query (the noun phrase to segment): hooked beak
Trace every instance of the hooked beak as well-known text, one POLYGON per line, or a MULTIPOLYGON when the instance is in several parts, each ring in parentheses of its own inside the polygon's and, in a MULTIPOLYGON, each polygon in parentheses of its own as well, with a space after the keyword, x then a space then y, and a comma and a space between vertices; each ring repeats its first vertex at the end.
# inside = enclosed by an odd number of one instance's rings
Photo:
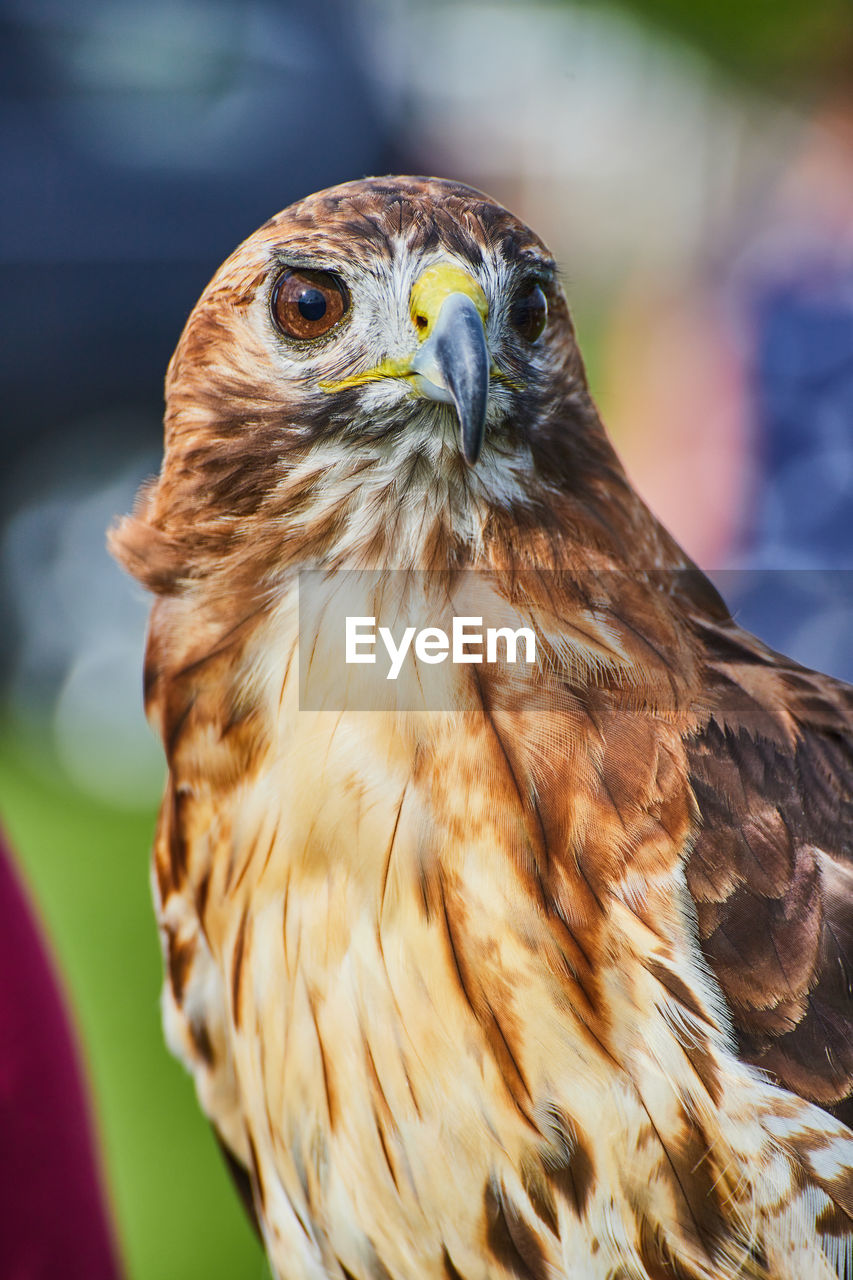
POLYGON ((373 368, 334 382, 320 383, 321 389, 331 392, 387 377, 408 379, 421 395, 434 400, 453 404, 460 424, 461 452, 467 464, 476 464, 482 450, 489 391, 491 362, 485 334, 488 303, 481 287, 471 274, 459 265, 445 260, 426 269, 413 285, 409 301, 410 313, 420 345, 411 356, 389 357, 373 368))
POLYGON ((473 299, 466 293, 452 292, 443 299, 430 333, 412 361, 411 367, 416 376, 416 384, 423 395, 435 400, 453 403, 460 425, 462 455, 470 466, 477 462, 483 445, 490 378, 490 362, 482 316, 473 299))

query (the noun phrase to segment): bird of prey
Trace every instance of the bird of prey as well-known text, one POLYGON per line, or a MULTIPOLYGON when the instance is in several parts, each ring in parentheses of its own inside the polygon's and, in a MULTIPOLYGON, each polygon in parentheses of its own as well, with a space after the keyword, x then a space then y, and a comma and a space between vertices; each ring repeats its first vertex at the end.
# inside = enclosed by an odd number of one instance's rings
POLYGON ((597 416, 554 260, 538 237, 496 202, 471 187, 433 178, 393 177, 351 182, 305 198, 269 221, 227 259, 192 312, 169 368, 163 469, 112 535, 117 557, 154 595, 145 672, 146 707, 164 742, 169 769, 154 850, 154 891, 165 957, 164 1021, 168 1043, 193 1074, 199 1099, 249 1197, 274 1273, 283 1280, 735 1280, 836 1280, 853 1276, 853 1002, 853 690, 777 655, 734 623, 722 600, 632 489, 597 416), (476 642, 449 653, 440 638, 474 618, 504 627, 490 662, 476 642), (385 633, 412 641, 398 679, 388 679, 376 635, 385 633), (355 618, 363 665, 345 665, 336 619, 355 618), (510 630, 533 632, 536 655, 510 653, 510 630))

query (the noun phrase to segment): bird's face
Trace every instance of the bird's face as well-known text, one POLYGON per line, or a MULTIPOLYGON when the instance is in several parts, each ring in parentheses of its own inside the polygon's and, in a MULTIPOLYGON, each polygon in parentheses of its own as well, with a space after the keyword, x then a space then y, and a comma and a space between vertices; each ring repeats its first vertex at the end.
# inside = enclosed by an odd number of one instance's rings
POLYGON ((259 302, 267 314, 270 354, 288 398, 311 399, 313 412, 346 424, 349 443, 386 438, 400 460, 422 450, 436 465, 445 449, 473 467, 480 457, 488 425, 494 434, 512 413, 518 395, 548 372, 551 352, 543 337, 548 326, 548 295, 555 296, 554 266, 544 251, 506 254, 504 245, 467 243, 460 237, 452 247, 425 235, 416 221, 405 230, 387 234, 378 248, 365 253, 353 233, 310 253, 293 242, 278 245, 259 302), (453 412, 428 407, 449 404, 453 412))
POLYGON ((471 188, 436 179, 395 178, 349 183, 312 196, 279 214, 241 245, 215 276, 188 320, 167 378, 166 454, 159 484, 149 492, 145 520, 191 561, 191 575, 238 544, 277 563, 433 564, 465 557, 458 548, 482 545, 483 532, 496 510, 513 516, 537 506, 570 475, 579 487, 608 449, 586 390, 583 369, 553 259, 537 236, 499 205, 471 188))

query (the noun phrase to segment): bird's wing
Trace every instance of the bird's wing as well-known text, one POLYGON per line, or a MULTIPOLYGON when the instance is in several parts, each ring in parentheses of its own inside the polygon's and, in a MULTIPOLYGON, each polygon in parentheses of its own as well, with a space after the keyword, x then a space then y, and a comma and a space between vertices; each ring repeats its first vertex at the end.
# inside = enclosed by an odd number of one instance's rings
POLYGON ((710 713, 705 726, 687 742, 691 781, 701 816, 701 827, 687 865, 687 881, 696 905, 701 945, 729 1004, 742 1056, 775 1076, 786 1087, 850 1120, 853 1106, 843 1101, 853 1088, 853 688, 784 659, 730 623, 700 623, 708 661, 706 688, 710 713))

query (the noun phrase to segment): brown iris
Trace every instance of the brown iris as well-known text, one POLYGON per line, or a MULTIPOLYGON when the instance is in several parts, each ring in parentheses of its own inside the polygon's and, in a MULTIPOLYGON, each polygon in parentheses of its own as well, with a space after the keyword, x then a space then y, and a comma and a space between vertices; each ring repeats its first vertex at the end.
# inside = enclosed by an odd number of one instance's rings
POLYGON ((334 273, 287 267, 277 279, 271 296, 271 308, 274 321, 283 334, 291 338, 306 340, 323 336, 339 322, 349 308, 349 295, 342 281, 334 273))
POLYGON ((525 288, 513 304, 510 313, 510 321, 518 333, 529 342, 535 342, 543 332, 547 321, 547 301, 543 290, 536 282, 525 288))

